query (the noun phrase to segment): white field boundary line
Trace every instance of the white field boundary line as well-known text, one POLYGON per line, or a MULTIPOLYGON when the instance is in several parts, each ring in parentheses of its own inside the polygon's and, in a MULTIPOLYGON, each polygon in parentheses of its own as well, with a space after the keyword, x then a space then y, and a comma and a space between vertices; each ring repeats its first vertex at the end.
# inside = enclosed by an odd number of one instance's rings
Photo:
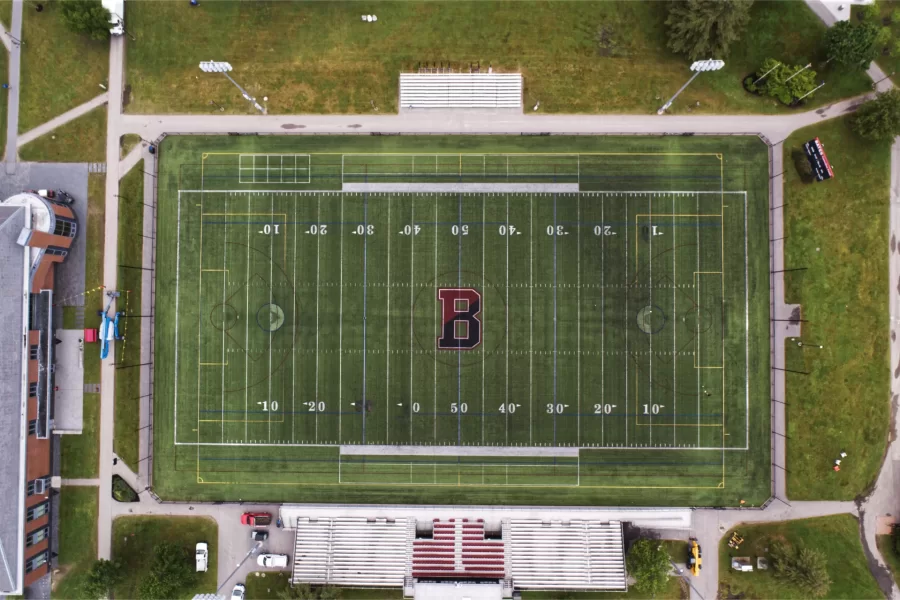
MULTIPOLYGON (((527 456, 527 450, 543 448, 567 448, 580 451, 603 450, 610 450, 631 451, 638 450, 683 451, 746 451, 750 448, 742 447, 729 447, 723 448, 719 446, 704 447, 686 446, 653 446, 641 445, 635 446, 567 445, 552 446, 549 442, 544 445, 509 445, 499 444, 493 447, 500 448, 518 448, 523 450, 527 456)), ((342 446, 350 446, 353 444, 339 443, 305 443, 301 442, 289 443, 255 442, 177 442, 176 445, 185 446, 260 447, 309 447, 338 448, 342 446)), ((448 443, 435 445, 423 444, 414 446, 425 448, 438 448, 442 447, 465 448, 482 447, 482 444, 464 444, 460 445, 448 443)), ((358 445, 362 448, 373 449, 373 445, 358 445)))
MULTIPOLYGON (((615 446, 597 445, 577 446, 581 449, 590 450, 612 449, 617 450, 641 449, 676 450, 733 450, 744 451, 749 450, 749 289, 749 268, 747 191, 652 191, 624 192, 608 191, 582 192, 578 195, 593 196, 604 196, 616 194, 665 194, 676 195, 723 194, 743 196, 744 208, 745 284, 745 447, 655 446, 615 446)), ((178 400, 178 336, 180 273, 181 193, 236 193, 247 194, 248 198, 253 194, 316 194, 325 192, 334 193, 335 190, 197 190, 178 190, 176 267, 175 364, 174 409, 174 445, 243 446, 294 446, 333 447, 334 444, 297 443, 285 444, 262 444, 251 442, 226 442, 220 443, 208 442, 178 442, 177 422, 178 400)), ((526 445, 512 447, 538 447, 526 445)))
MULTIPOLYGON (((681 190, 664 191, 656 190, 606 190, 604 191, 586 191, 577 193, 587 196, 595 196, 621 194, 651 194, 655 193, 674 194, 714 194, 719 196, 723 194, 730 195, 746 195, 747 191, 703 191, 681 190)), ((178 193, 242 193, 288 194, 295 193, 305 194, 320 193, 338 193, 342 190, 330 189, 317 190, 313 189, 269 190, 249 190, 245 189, 221 190, 181 189, 178 193)), ((384 189, 378 193, 412 193, 407 190, 394 190, 384 189)), ((491 191, 502 193, 523 193, 519 190, 513 190, 509 191, 497 189, 491 191)))

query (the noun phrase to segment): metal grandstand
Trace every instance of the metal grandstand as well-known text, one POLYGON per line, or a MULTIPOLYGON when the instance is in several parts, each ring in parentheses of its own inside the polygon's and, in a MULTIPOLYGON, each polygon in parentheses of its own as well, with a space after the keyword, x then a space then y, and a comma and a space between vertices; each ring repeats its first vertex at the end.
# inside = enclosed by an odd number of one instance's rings
POLYGON ((544 521, 537 519, 502 519, 490 526, 481 519, 448 519, 422 523, 413 518, 317 517, 296 517, 286 518, 286 525, 295 525, 296 535, 292 582, 362 588, 381 587, 403 588, 407 596, 413 595, 417 584, 433 584, 467 582, 498 585, 503 597, 511 597, 513 589, 574 590, 627 590, 621 522, 615 521, 574 520, 566 521, 544 521))

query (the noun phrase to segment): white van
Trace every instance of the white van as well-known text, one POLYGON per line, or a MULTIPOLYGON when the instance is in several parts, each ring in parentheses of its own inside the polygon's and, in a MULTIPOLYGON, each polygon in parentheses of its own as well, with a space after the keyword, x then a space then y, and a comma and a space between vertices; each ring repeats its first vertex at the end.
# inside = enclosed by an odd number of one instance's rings
POLYGON ((260 567, 271 568, 282 568, 287 567, 289 559, 288 555, 278 554, 260 554, 257 559, 257 563, 260 567))
POLYGON ((196 572, 207 572, 208 568, 208 544, 199 541, 196 545, 195 555, 196 557, 196 572))

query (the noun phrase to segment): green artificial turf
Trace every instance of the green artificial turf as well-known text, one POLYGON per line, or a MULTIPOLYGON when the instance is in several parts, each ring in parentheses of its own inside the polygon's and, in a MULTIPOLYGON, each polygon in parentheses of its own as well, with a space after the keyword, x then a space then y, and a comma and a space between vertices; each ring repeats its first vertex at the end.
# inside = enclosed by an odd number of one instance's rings
MULTIPOLYGON (((19 109, 19 132, 23 133, 103 93, 100 83, 106 85, 109 60, 109 42, 92 40, 88 37, 71 32, 61 20, 58 2, 43 2, 44 10, 38 14, 31 5, 23 5, 22 46, 21 71, 21 87, 19 109)), ((105 140, 105 125, 103 131, 99 133, 101 147, 105 140)))
POLYGON ((849 500, 864 492, 877 475, 887 443, 889 415, 888 312, 884 294, 888 287, 888 256, 884 246, 889 239, 888 223, 890 143, 863 141, 852 130, 847 117, 797 131, 785 141, 785 267, 808 269, 785 275, 785 301, 802 305, 802 348, 790 342, 786 349, 786 368, 810 374, 787 373, 787 497, 798 500, 849 500), (809 185, 801 180, 791 158, 806 141, 819 136, 837 173, 834 179, 809 185), (831 469, 842 450, 848 453, 837 473, 831 469))
POLYGON ((218 525, 214 519, 203 517, 167 517, 143 516, 139 517, 118 517, 113 521, 112 542, 112 560, 120 562, 126 575, 125 579, 114 587, 114 598, 137 598, 141 581, 149 572, 153 564, 154 548, 161 543, 169 543, 185 548, 192 557, 197 542, 206 542, 208 546, 208 572, 198 574, 191 585, 179 591, 178 599, 190 599, 196 594, 211 594, 216 591, 217 571, 218 525))
POLYGON ((719 548, 719 590, 723 597, 797 599, 810 597, 797 588, 776 578, 771 563, 768 570, 745 573, 731 569, 731 558, 750 556, 755 568, 757 556, 769 556, 769 547, 777 540, 793 545, 801 545, 821 551, 827 557, 827 570, 832 582, 830 590, 823 598, 842 598, 858 600, 883 598, 881 591, 869 570, 859 537, 859 523, 853 516, 844 514, 834 516, 757 525, 739 525, 736 529, 745 540, 738 550, 727 547, 730 534, 722 537, 719 548))
POLYGON ((118 276, 118 288, 121 293, 117 306, 127 314, 120 324, 120 334, 125 338, 115 344, 116 361, 122 368, 116 370, 116 398, 114 448, 116 452, 133 470, 137 470, 139 455, 139 434, 140 372, 141 320, 137 317, 141 312, 141 291, 143 271, 139 268, 142 264, 144 197, 144 184, 143 161, 139 161, 121 180, 119 189, 118 276))
MULTIPOLYGON (((362 8, 357 3, 207 2, 193 9, 188 4, 140 2, 129 5, 128 26, 139 42, 129 43, 126 78, 131 91, 129 113, 218 113, 220 105, 230 113, 256 112, 225 77, 201 73, 196 64, 215 56, 228 57, 234 67, 234 78, 273 113, 396 113, 399 75, 426 65, 447 65, 467 73, 471 63, 480 63, 481 69, 524 73, 524 103, 528 110, 539 101, 542 111, 556 113, 653 112, 690 77, 690 60, 667 50, 666 2, 380 2, 377 9, 378 23, 361 22, 362 8)), ((827 85, 811 97, 807 108, 869 90, 866 74, 825 67, 821 49, 825 26, 803 2, 757 2, 740 41, 734 44, 721 72, 700 76, 672 107, 671 112, 788 112, 792 109, 744 92, 741 81, 770 57, 792 64, 812 62, 827 85)))
POLYGON ((19 149, 20 159, 27 161, 52 162, 105 162, 106 158, 105 152, 107 111, 105 106, 101 106, 33 140, 19 149))
POLYGON ((83 597, 80 588, 84 576, 97 557, 98 488, 94 487, 76 487, 66 486, 61 490, 59 503, 60 509, 58 539, 59 564, 63 572, 61 579, 57 575, 53 576, 53 586, 52 597, 64 599, 83 597))
POLYGON ((156 390, 154 483, 161 496, 182 499, 293 499, 320 500, 552 503, 758 504, 769 496, 767 369, 767 222, 766 147, 756 138, 368 137, 353 138, 168 138, 161 146, 157 316, 156 390), (343 163, 343 180, 397 183, 409 171, 413 181, 574 181, 593 194, 410 194, 270 193, 269 189, 335 189, 343 163), (296 444, 554 445, 586 448, 576 457, 345 457, 338 464, 336 448, 296 444), (479 289, 483 341, 470 351, 436 350, 438 287, 479 289), (272 153, 254 162, 221 152, 272 153), (198 187, 223 190, 264 190, 197 194, 198 187), (215 446, 172 446, 174 436, 182 443, 222 444, 215 446), (706 192, 646 194, 645 189, 706 192), (743 448, 748 441, 752 451, 720 452, 719 447, 743 448), (288 155, 293 152, 313 153, 311 160, 288 155), (738 308, 722 313, 722 299, 738 308))

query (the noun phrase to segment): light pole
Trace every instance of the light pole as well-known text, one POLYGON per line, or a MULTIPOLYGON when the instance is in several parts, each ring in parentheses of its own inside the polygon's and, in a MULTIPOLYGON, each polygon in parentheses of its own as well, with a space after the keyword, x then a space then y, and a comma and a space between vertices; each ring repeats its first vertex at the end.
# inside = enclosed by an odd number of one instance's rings
POLYGON ((821 84, 812 90, 808 92, 796 100, 796 102, 798 102, 811 94, 825 85, 825 81, 822 81, 821 84))
POLYGON ((232 68, 231 64, 227 62, 211 61, 205 61, 200 63, 199 67, 203 72, 212 73, 221 73, 227 77, 241 92, 243 97, 253 105, 256 109, 265 114, 266 110, 237 83, 228 73, 232 68))
POLYGON ((725 61, 710 59, 702 61, 696 61, 691 65, 690 70, 696 72, 657 112, 658 116, 664 114, 678 96, 700 73, 708 71, 716 71, 724 67, 725 61))
POLYGON ((813 63, 810 63, 805 66, 789 77, 785 80, 785 83, 790 80, 803 71, 811 67, 813 63))
POLYGON ((7 36, 11 39, 12 42, 18 46, 20 46, 23 44, 22 40, 15 37, 11 34, 9 32, 5 32, 7 36))
POLYGON ((753 82, 753 86, 754 85, 764 78, 773 71, 780 66, 781 66, 781 62, 777 62, 776 65, 769 70, 753 82))

